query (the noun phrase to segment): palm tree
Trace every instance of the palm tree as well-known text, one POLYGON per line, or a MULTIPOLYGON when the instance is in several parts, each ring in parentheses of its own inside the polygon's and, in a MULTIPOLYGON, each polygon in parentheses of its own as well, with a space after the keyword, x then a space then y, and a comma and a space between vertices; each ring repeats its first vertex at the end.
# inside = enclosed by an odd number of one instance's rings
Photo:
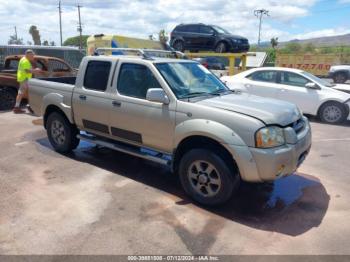
POLYGON ((34 44, 35 45, 41 45, 41 40, 39 32, 40 31, 36 28, 38 27, 34 25, 32 25, 29 30, 29 34, 31 34, 34 44))
POLYGON ((278 43, 278 37, 273 37, 275 38, 271 38, 270 42, 273 49, 275 49, 277 47, 278 43))

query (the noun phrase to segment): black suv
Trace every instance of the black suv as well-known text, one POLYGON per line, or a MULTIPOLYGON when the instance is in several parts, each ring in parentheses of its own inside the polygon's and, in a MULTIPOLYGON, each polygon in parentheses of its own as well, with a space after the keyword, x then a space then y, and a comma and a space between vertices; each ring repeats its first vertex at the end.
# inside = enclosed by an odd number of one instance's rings
POLYGON ((237 35, 233 35, 224 29, 218 26, 213 25, 197 24, 180 24, 173 30, 171 34, 170 45, 176 50, 182 52, 186 50, 194 51, 203 50, 214 50, 219 53, 231 52, 238 53, 243 52, 247 52, 250 48, 249 44, 248 39, 237 35))

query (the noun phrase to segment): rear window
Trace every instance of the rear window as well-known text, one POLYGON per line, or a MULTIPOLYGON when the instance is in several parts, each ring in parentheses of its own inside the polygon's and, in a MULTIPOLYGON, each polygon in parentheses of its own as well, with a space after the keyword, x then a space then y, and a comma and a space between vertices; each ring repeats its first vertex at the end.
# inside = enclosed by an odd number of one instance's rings
POLYGON ((100 61, 90 61, 87 66, 87 67, 84 79, 84 88, 94 90, 101 91, 105 91, 107 87, 109 75, 111 67, 111 63, 110 62, 100 61))

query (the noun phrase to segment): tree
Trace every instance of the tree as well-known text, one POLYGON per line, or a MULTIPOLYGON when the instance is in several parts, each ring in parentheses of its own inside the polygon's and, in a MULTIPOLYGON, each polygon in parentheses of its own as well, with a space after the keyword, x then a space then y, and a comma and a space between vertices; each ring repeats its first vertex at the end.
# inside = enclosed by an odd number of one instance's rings
MULTIPOLYGON (((71 37, 66 39, 63 43, 63 46, 75 46, 79 47, 80 46, 80 42, 79 37, 81 36, 74 36, 76 37, 71 37)), ((87 46, 87 37, 88 39, 89 35, 82 35, 82 38, 83 48, 86 48, 87 46)))
POLYGON ((300 43, 294 42, 290 42, 288 43, 287 43, 284 49, 287 53, 297 53, 301 51, 302 49, 302 45, 301 47, 300 43))
POLYGON ((277 47, 278 43, 278 37, 273 37, 275 38, 271 38, 270 42, 273 49, 275 49, 277 47))
POLYGON ((41 38, 38 28, 37 30, 37 26, 33 25, 32 25, 29 30, 29 34, 31 34, 34 44, 35 45, 41 45, 41 38))
POLYGON ((304 52, 315 52, 316 48, 312 43, 308 43, 304 46, 303 50, 304 48, 304 52))
POLYGON ((159 36, 159 40, 162 44, 166 44, 168 40, 168 36, 166 34, 164 29, 162 29, 161 31, 160 29, 159 36))
POLYGON ((152 33, 150 36, 149 34, 149 40, 154 40, 154 37, 152 33))
POLYGON ((32 42, 31 41, 27 41, 27 45, 32 45, 32 42))
POLYGON ((18 45, 23 45, 23 39, 21 38, 17 38, 17 36, 15 35, 11 35, 9 41, 8 39, 8 44, 11 45, 15 45, 13 44, 18 45))
POLYGON ((55 42, 53 41, 51 41, 50 44, 50 46, 55 46, 55 42))
POLYGON ((43 43, 44 46, 49 46, 49 44, 48 40, 44 40, 43 43))

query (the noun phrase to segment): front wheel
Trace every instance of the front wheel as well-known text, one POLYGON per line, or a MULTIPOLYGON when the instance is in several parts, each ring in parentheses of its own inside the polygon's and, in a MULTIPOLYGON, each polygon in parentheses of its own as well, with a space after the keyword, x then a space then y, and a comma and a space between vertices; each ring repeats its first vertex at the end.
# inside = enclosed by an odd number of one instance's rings
POLYGON ((49 115, 46 123, 47 133, 49 140, 54 149, 58 152, 63 153, 67 153, 73 150, 78 146, 80 141, 77 137, 79 132, 77 128, 70 123, 65 117, 58 113, 54 112, 49 115))
POLYGON ((320 118, 322 122, 333 124, 341 123, 345 121, 349 113, 345 105, 338 102, 328 102, 324 104, 320 107, 319 114, 319 118, 320 118))
POLYGON ((205 205, 214 205, 221 204, 227 201, 238 187, 240 179, 237 170, 232 170, 224 159, 223 157, 207 149, 193 149, 185 154, 181 160, 179 168, 179 174, 181 183, 186 193, 196 201, 205 205))

